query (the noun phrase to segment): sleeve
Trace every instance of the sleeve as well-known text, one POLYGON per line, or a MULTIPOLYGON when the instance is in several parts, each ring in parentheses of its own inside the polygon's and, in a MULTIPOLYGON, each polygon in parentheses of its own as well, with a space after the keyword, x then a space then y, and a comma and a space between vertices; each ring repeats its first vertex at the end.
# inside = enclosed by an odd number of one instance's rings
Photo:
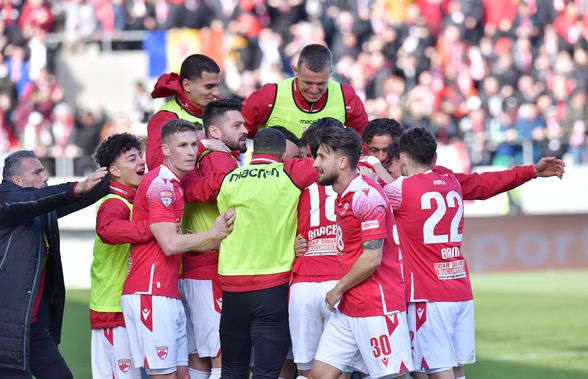
POLYGON ((170 222, 175 223, 178 221, 175 214, 173 205, 176 200, 173 185, 166 185, 157 181, 152 182, 147 191, 146 198, 146 203, 148 211, 148 221, 149 225, 154 223, 165 222, 170 222))
POLYGON ((224 175, 238 167, 238 163, 231 155, 227 153, 217 152, 211 152, 202 158, 200 163, 199 174, 201 176, 209 176, 215 174, 222 174, 224 175))
POLYGON ((57 210, 57 209, 75 201, 74 188, 75 183, 63 183, 65 184, 53 185, 38 189, 16 189, 13 191, 5 191, 0 202, 0 225, 10 226, 20 224, 28 221, 40 215, 57 210))
POLYGON ((216 199, 225 175, 224 173, 215 173, 205 176, 199 176, 194 172, 190 172, 182 179, 182 185, 184 192, 184 197, 186 202, 207 202, 216 199))
POLYGON ((106 175, 92 190, 81 195, 74 195, 75 201, 69 202, 64 206, 57 209, 57 217, 60 218, 84 208, 95 203, 110 192, 110 176, 106 175))
POLYGON ((150 119, 147 126, 146 157, 146 163, 149 170, 153 170, 159 165, 163 163, 163 154, 161 150, 161 129, 165 123, 172 119, 176 119, 177 117, 174 113, 166 111, 159 111, 150 119))
POLYGON ((405 177, 399 177, 399 178, 387 184, 383 188, 384 191, 392 209, 396 210, 400 208, 402 204, 402 184, 405 177))
MULTIPOLYGON (((517 166, 509 170, 490 172, 468 174, 454 173, 453 174, 460 183, 464 200, 484 200, 506 191, 511 190, 536 177, 533 166, 530 165, 526 166, 517 166)), ((452 173, 451 170, 445 168, 441 166, 435 166, 433 171, 439 173, 452 173)))
POLYGON ((96 231, 100 239, 105 243, 113 245, 128 243, 140 243, 145 242, 153 238, 147 222, 143 220, 130 220, 131 213, 129 208, 123 201, 113 198, 105 201, 100 207, 97 213, 96 231))
POLYGON ((264 124, 268 119, 270 115, 272 107, 274 103, 277 92, 277 84, 271 83, 272 84, 267 84, 250 94, 243 103, 242 114, 245 122, 245 126, 248 131, 248 138, 253 138, 257 132, 260 125, 264 124))
POLYGON ((362 135, 368 122, 368 117, 363 103, 351 86, 345 83, 342 83, 342 89, 346 107, 346 118, 345 125, 352 128, 357 131, 360 136, 362 135))
POLYGON ((319 175, 317 170, 313 167, 314 159, 310 158, 304 159, 295 158, 288 161, 284 163, 284 170, 291 179, 296 186, 301 190, 303 190, 314 182, 318 181, 319 175))
POLYGON ((353 207, 353 211, 360 224, 360 230, 362 242, 384 238, 387 236, 386 213, 387 204, 379 193, 375 189, 370 188, 367 194, 363 191, 356 192, 354 196, 353 207))

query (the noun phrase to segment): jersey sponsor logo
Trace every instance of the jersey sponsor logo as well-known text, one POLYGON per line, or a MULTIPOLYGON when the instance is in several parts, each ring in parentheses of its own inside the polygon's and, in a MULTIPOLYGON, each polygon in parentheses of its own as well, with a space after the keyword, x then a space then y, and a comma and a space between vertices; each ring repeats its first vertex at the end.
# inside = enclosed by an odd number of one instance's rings
POLYGON ((118 366, 121 372, 126 373, 129 369, 131 364, 131 360, 129 359, 118 359, 118 366))
POLYGON ((167 357, 168 353, 168 346, 157 346, 156 349, 157 356, 162 360, 163 360, 167 357))
POLYGON ((315 122, 317 120, 315 119, 301 119, 299 120, 300 124, 307 125, 309 125, 315 122))
MULTIPOLYGON (((314 256, 333 255, 337 254, 336 242, 336 238, 320 238, 308 241, 307 252, 303 255, 308 256, 314 256)), ((334 231, 337 228, 333 228, 334 231)))
POLYGON ((165 207, 169 207, 171 204, 173 200, 173 192, 168 190, 164 190, 160 192, 160 199, 162 203, 163 203, 165 207))
POLYGON ((365 221, 361 223, 361 230, 364 231, 368 230, 375 229, 379 228, 379 221, 377 220, 372 220, 368 221, 365 221))
POLYGON ((433 180, 433 185, 446 185, 446 182, 443 180, 433 180))
POLYGON ((336 233, 336 226, 337 225, 333 224, 332 225, 322 226, 319 227, 308 231, 308 239, 309 241, 315 239, 315 238, 324 236, 328 235, 332 235, 336 233))
POLYGON ((450 280, 463 278, 467 276, 465 261, 464 259, 450 262, 440 262, 434 264, 434 268, 437 274, 438 280, 450 280))
POLYGON ((262 179, 266 179, 268 177, 279 177, 280 173, 278 169, 274 167, 274 168, 270 169, 258 168, 253 168, 245 169, 239 173, 232 173, 229 177, 229 182, 232 182, 249 177, 262 179))

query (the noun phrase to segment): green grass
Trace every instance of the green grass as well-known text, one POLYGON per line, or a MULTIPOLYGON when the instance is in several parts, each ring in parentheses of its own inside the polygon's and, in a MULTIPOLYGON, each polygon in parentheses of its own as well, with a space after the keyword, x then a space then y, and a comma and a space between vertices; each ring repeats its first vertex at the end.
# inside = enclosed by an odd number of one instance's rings
MULTIPOLYGON (((588 378, 588 271, 555 271, 547 272, 478 274, 472 277, 475 295, 477 363, 466 367, 467 379, 521 379, 588 378)), ((68 290, 61 349, 76 379, 90 379, 90 334, 87 305, 90 291, 68 290)))

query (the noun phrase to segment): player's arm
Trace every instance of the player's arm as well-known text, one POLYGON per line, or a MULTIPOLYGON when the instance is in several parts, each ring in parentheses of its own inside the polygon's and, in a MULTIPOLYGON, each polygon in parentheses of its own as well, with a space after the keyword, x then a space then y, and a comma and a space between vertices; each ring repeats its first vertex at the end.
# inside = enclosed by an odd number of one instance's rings
POLYGON ((228 211, 218 216, 215 222, 210 229, 201 232, 189 234, 178 234, 176 224, 172 222, 158 222, 150 224, 150 228, 161 249, 166 256, 170 256, 190 251, 204 251, 217 241, 221 240, 232 231, 232 227, 235 217, 235 209, 229 209, 228 211))
POLYGON ((333 312, 335 311, 335 304, 339 302, 345 292, 359 284, 369 277, 377 268, 381 264, 384 239, 375 239, 362 242, 363 252, 355 262, 349 271, 326 295, 325 301, 329 309, 333 312))
POLYGON ((344 82, 342 85, 342 89, 346 107, 346 116, 345 125, 355 130, 361 137, 369 120, 363 103, 352 87, 344 82))
POLYGON ((385 183, 391 183, 394 179, 382 164, 377 157, 371 156, 366 156, 365 159, 366 163, 362 163, 361 160, 359 166, 358 164, 358 169, 361 174, 371 178, 370 171, 378 176, 380 180, 381 180, 385 183))
POLYGON ((268 120, 277 91, 277 84, 267 84, 250 94, 243 102, 242 112, 241 112, 245 122, 245 126, 248 131, 248 138, 253 139, 258 130, 260 124, 264 124, 268 120))
POLYGON ((405 177, 400 177, 390 183, 386 184, 383 188, 385 194, 389 201, 390 205, 394 210, 399 209, 402 204, 402 184, 405 177))
POLYGON ((469 174, 454 173, 452 171, 441 166, 435 166, 433 170, 438 173, 452 173, 457 178, 460 183, 464 200, 484 200, 496 195, 513 189, 537 177, 549 177, 556 176, 561 179, 565 171, 565 165, 563 161, 554 157, 543 157, 536 165, 518 166, 511 169, 499 171, 469 174))
POLYGON ((207 202, 216 199, 219 190, 225 176, 223 173, 215 173, 205 176, 200 176, 194 172, 191 172, 184 176, 182 182, 182 186, 184 190, 184 197, 187 202, 207 202))
POLYGON ((105 243, 113 245, 128 243, 140 243, 145 242, 153 238, 148 222, 145 220, 130 220, 130 208, 119 199, 107 199, 100 207, 97 214, 96 232, 100 239, 105 243))
POLYGON ((300 190, 304 190, 308 186, 318 181, 319 175, 317 170, 313 166, 314 158, 309 158, 303 159, 295 158, 290 160, 289 160, 284 163, 284 170, 293 182, 300 190))

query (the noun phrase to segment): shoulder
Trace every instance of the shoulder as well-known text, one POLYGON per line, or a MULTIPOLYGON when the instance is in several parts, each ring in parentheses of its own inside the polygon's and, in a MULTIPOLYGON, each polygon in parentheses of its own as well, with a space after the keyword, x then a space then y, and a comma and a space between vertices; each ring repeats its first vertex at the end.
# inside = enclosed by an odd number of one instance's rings
POLYGON ((356 93, 353 87, 347 83, 345 83, 341 82, 340 84, 344 97, 347 98, 355 97, 356 95, 356 93))
POLYGON ((353 188, 349 189, 353 192, 353 208, 355 213, 358 214, 364 213, 380 206, 387 206, 387 202, 386 199, 381 192, 376 186, 378 184, 372 184, 369 179, 361 178, 354 183, 353 188))
POLYGON ((175 113, 165 110, 160 110, 149 120, 148 124, 148 128, 150 127, 161 126, 167 122, 168 121, 173 119, 177 119, 178 117, 175 113))
POLYGON ((277 83, 267 83, 260 88, 253 92, 245 99, 244 103, 244 107, 247 105, 255 105, 252 103, 259 101, 267 100, 272 102, 277 92, 277 83))

